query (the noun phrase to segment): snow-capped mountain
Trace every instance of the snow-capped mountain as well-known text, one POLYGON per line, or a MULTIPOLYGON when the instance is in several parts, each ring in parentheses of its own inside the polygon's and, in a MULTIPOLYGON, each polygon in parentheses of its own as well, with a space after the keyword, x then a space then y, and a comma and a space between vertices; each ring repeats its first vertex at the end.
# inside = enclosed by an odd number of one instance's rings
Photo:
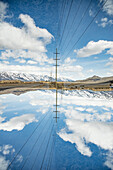
POLYGON ((94 98, 97 99, 113 99, 113 91, 99 91, 85 90, 72 90, 74 91, 70 90, 72 91, 67 90, 69 91, 65 91, 62 93, 66 96, 74 96, 84 98, 87 100, 87 98, 94 99, 94 98))
MULTIPOLYGON (((13 80, 28 81, 36 81, 34 82, 41 81, 55 81, 55 78, 45 75, 44 76, 42 75, 26 74, 27 73, 19 73, 5 72, 1 72, 0 75, 0 80, 13 80)), ((57 80, 59 81, 74 81, 70 79, 61 78, 59 79, 57 80)))

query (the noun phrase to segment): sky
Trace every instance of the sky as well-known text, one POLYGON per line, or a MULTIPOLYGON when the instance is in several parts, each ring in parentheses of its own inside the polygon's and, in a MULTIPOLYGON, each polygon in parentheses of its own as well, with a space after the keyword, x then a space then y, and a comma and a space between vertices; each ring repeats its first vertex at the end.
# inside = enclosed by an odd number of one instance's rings
POLYGON ((58 68, 58 77, 71 78, 69 79, 77 80, 84 79, 91 76, 95 75, 103 77, 108 76, 113 76, 113 0, 45 0, 17 0, 1 0, 0 3, 0 72, 17 72, 34 74, 43 75, 55 76, 55 68, 54 66, 55 62, 54 57, 55 59, 55 54, 56 47, 59 53, 58 55, 59 59, 58 64, 60 65, 58 68))

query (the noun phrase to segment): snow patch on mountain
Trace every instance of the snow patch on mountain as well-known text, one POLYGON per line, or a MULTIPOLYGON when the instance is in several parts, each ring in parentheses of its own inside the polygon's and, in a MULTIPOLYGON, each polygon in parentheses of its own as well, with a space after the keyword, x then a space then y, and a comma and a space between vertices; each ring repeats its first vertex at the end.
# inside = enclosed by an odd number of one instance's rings
MULTIPOLYGON (((19 73, 5 72, 1 72, 0 75, 0 80, 13 80, 28 81, 36 81, 34 82, 41 81, 55 81, 55 78, 45 75, 46 76, 40 75, 29 74, 23 73, 19 73)), ((61 78, 59 79, 57 80, 59 81, 74 81, 70 79, 61 78)))

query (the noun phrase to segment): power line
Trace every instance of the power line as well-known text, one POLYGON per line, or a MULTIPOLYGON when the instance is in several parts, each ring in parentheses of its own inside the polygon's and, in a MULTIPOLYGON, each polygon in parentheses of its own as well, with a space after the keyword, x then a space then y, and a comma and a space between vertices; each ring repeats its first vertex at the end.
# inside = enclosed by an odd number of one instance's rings
MULTIPOLYGON (((80 0, 80 2, 77 10, 75 14, 71 25, 69 29, 70 31, 72 29, 74 22, 76 18, 81 5, 82 1, 83 0, 80 0)), ((66 37, 66 38, 65 38, 63 46, 64 46, 64 45, 66 41, 67 37, 68 38, 69 34, 69 31, 65 37, 66 37)))
MULTIPOLYGON (((68 42, 67 46, 65 48, 65 52, 67 48, 70 43, 71 39, 75 36, 75 34, 77 31, 81 23, 87 12, 92 2, 92 0, 90 0, 89 4, 82 16, 81 19, 78 24, 76 28, 68 42)), ((66 41, 66 40, 65 38, 64 45, 66 41)), ((68 35, 69 35, 69 34, 68 33, 68 35)))
POLYGON ((17 153, 9 164, 7 168, 7 170, 8 170, 16 158, 25 146, 33 135, 37 129, 46 117, 48 114, 46 114, 39 123, 31 134, 25 142, 21 147, 17 153))
POLYGON ((71 2, 70 6, 66 20, 63 31, 60 41, 59 45, 59 47, 62 42, 63 37, 67 23, 70 13, 72 7, 73 1, 74 0, 71 0, 71 2))
POLYGON ((55 131, 55 135, 51 149, 50 155, 47 166, 47 170, 49 170, 50 165, 51 167, 52 157, 53 153, 56 141, 56 133, 55 131))
POLYGON ((47 151, 49 144, 51 138, 54 125, 53 124, 50 135, 49 136, 48 142, 46 146, 46 148, 42 162, 40 169, 41 170, 42 170, 43 165, 44 161, 47 151))
MULTIPOLYGON (((44 138, 41 144, 37 153, 34 161, 32 165, 31 170, 34 168, 35 163, 37 159, 42 146, 46 138, 44 136, 44 138)), ((48 133, 49 128, 50 130, 51 124, 50 122, 50 125, 47 130, 48 133)), ((53 119, 52 118, 52 120, 53 120, 53 119)), ((53 128, 53 125, 52 126, 53 128)), ((46 134, 47 134, 47 133, 46 132, 46 134)))
POLYGON ((106 0, 105 3, 103 3, 102 7, 101 7, 91 21, 81 35, 78 39, 74 44, 67 54, 64 58, 66 58, 68 56, 75 46, 80 40, 88 29, 95 19, 101 10, 108 0, 106 0))
MULTIPOLYGON (((59 41, 58 40, 58 37, 60 33, 60 29, 62 21, 63 18, 66 5, 66 0, 62 1, 65 3, 62 3, 62 7, 61 10, 63 8, 62 12, 60 16, 61 16, 59 20, 58 25, 57 34, 56 41, 59 41)), ((58 42, 57 42, 56 43, 56 47, 57 45, 58 42)))
MULTIPOLYGON (((42 132, 46 129, 44 128, 43 128, 39 135, 38 136, 38 137, 35 142, 30 151, 26 158, 26 160, 24 162, 23 167, 22 165, 21 170, 23 169, 25 165, 31 154, 33 150, 39 139, 42 134, 42 132)), ((46 124, 48 121, 49 118, 50 120, 51 115, 50 115, 45 124, 46 125, 46 124)), ((44 127, 45 127, 45 126, 44 126, 44 127)))

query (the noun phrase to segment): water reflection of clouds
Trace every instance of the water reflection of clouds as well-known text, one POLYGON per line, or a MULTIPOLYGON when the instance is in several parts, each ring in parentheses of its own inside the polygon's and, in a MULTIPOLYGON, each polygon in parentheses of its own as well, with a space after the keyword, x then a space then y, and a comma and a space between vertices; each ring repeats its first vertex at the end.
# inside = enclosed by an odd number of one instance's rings
MULTIPOLYGON (((61 98, 61 93, 58 93, 58 101, 62 102, 60 109, 59 107, 60 113, 58 114, 65 114, 65 122, 66 126, 59 131, 58 135, 65 141, 67 141, 75 145, 78 150, 81 154, 86 156, 91 157, 93 153, 91 146, 88 145, 90 142, 101 148, 106 150, 106 159, 105 163, 108 167, 113 169, 113 123, 111 122, 113 118, 113 100, 111 97, 107 99, 107 98, 103 96, 98 96, 102 94, 97 93, 93 94, 89 94, 88 92, 76 92, 72 91, 72 92, 67 91, 62 94, 62 101, 61 98)), ((9 95, 5 95, 5 99, 0 97, 1 103, 0 108, 0 112, 2 116, 0 116, 0 130, 8 131, 17 130, 21 130, 27 125, 33 122, 37 122, 36 115, 38 111, 42 114, 46 114, 50 108, 52 108, 55 103, 55 93, 51 91, 36 91, 34 92, 29 92, 20 96, 16 96, 12 95, 12 102, 9 95), (14 102, 19 103, 17 108, 10 119, 6 121, 7 114, 4 117, 5 104, 11 104, 14 102), (19 107, 27 106, 30 112, 33 108, 33 114, 19 112, 19 107), (14 113, 18 113, 18 117, 16 114, 14 113), (3 106, 2 104, 3 101, 3 106), (35 110, 35 115, 34 113, 35 110)), ((4 162, 4 158, 0 158, 3 160, 4 162)), ((1 156, 4 157, 4 155, 1 156)))
POLYGON ((65 114, 66 120, 65 118, 66 127, 60 130, 58 134, 63 140, 67 142, 67 141, 75 145, 77 149, 81 154, 86 156, 91 157, 93 153, 88 145, 88 143, 92 143, 101 148, 107 151, 105 165, 112 169, 113 169, 113 122, 111 122, 113 118, 113 100, 111 99, 105 99, 100 98, 100 99, 96 97, 91 99, 91 98, 72 96, 64 96, 64 107, 61 108, 61 112, 65 114))
POLYGON ((1 121, 0 126, 0 130, 8 131, 17 130, 18 130, 18 131, 23 129, 25 126, 26 125, 30 124, 28 123, 36 122, 37 121, 35 117, 35 115, 31 114, 25 114, 23 115, 14 117, 10 119, 10 120, 3 123, 1 121))
MULTIPOLYGON (((15 156, 12 154, 15 154, 15 150, 12 145, 7 144, 7 145, 0 146, 0 170, 6 170, 7 169, 10 162, 7 157, 8 156, 15 156)), ((21 163, 23 159, 22 155, 18 155, 17 159, 16 157, 16 162, 19 163, 21 163)))
MULTIPOLYGON (((33 122, 37 122, 37 120, 35 114, 29 114, 29 112, 25 114, 24 113, 23 115, 24 111, 20 112, 22 111, 20 110, 22 105, 21 104, 20 99, 24 97, 22 96, 18 96, 20 97, 13 95, 2 95, 4 96, 0 96, 0 115, 1 113, 0 120, 0 130, 9 131, 16 130, 20 131, 21 130, 27 125, 33 122), (12 112, 9 116, 8 111, 12 112), (16 105, 17 103, 18 105, 18 106, 16 105), (4 115, 5 112, 5 117, 4 115), (15 102, 16 100, 16 104, 15 102), (18 113, 18 117, 17 115, 18 113), (9 117, 10 115, 10 119, 9 117)), ((23 104, 24 106, 24 103, 23 104)))

